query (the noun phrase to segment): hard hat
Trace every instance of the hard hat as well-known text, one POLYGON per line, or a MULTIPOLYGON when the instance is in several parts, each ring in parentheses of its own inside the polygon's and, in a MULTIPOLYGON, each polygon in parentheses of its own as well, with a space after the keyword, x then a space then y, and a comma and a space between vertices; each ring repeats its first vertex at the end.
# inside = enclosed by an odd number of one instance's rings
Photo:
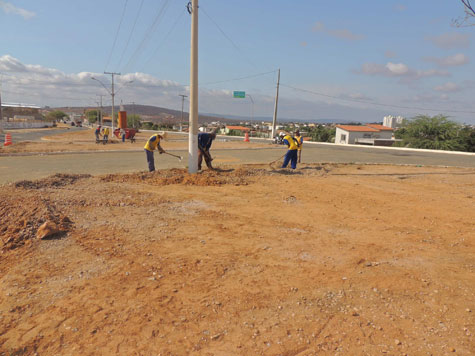
POLYGON ((284 132, 280 132, 279 136, 280 135, 281 136, 285 136, 285 133, 284 132))

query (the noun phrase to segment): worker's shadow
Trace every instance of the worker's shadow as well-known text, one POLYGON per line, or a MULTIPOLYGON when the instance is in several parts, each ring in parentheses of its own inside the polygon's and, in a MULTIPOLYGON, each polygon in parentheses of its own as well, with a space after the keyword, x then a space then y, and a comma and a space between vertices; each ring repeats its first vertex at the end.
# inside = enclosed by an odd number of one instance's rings
POLYGON ((221 173, 227 173, 232 172, 236 169, 229 168, 231 169, 214 168, 214 171, 221 173))
POLYGON ((291 169, 281 168, 280 169, 276 169, 272 170, 272 173, 280 174, 285 175, 300 175, 304 174, 300 171, 291 169))
POLYGON ((68 232, 66 231, 60 231, 56 233, 55 233, 43 238, 42 240, 60 240, 66 237, 68 232))

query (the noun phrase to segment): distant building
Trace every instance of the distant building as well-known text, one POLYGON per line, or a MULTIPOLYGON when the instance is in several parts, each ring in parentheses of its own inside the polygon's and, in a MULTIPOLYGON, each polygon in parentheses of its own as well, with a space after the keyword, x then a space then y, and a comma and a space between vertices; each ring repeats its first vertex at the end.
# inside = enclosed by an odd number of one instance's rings
POLYGON ((336 125, 335 143, 340 144, 354 144, 377 145, 390 145, 394 142, 393 135, 393 129, 382 125, 374 124, 369 124, 365 125, 336 125))
POLYGON ((388 115, 383 118, 383 125, 387 127, 393 128, 397 128, 402 126, 405 119, 404 117, 400 116, 396 116, 388 115))
POLYGON ((250 130, 250 128, 242 126, 228 126, 228 125, 221 131, 225 134, 229 134, 231 130, 232 131, 238 131, 241 133, 249 132, 250 130))
POLYGON ((32 105, 12 104, 2 104, 2 115, 4 120, 9 121, 27 121, 42 120, 43 118, 40 112, 40 107, 32 105))
POLYGON ((3 128, 7 129, 30 128, 40 128, 53 125, 53 122, 46 122, 43 118, 43 116, 40 111, 40 107, 32 105, 12 104, 2 104, 2 114, 3 128))

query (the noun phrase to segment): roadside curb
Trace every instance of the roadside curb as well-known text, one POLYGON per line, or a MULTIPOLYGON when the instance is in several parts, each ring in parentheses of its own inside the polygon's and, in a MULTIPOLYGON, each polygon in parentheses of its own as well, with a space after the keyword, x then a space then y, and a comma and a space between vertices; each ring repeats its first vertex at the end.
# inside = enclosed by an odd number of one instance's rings
MULTIPOLYGON (((130 153, 143 152, 143 147, 142 149, 120 150, 104 150, 82 151, 68 151, 48 152, 44 152, 10 153, 0 153, 0 157, 29 156, 38 156, 59 155, 82 154, 108 153, 130 153)), ((219 148, 213 151, 238 151, 269 150, 281 150, 283 147, 260 147, 256 148, 219 148)), ((167 150, 167 152, 186 152, 186 149, 176 149, 174 150, 167 150)))

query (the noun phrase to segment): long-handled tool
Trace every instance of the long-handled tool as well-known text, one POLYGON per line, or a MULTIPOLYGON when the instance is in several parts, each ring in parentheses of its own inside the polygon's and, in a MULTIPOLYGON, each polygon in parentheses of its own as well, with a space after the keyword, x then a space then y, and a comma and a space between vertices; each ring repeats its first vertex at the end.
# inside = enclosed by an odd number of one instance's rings
POLYGON ((164 153, 174 157, 178 158, 180 162, 182 161, 183 157, 178 155, 176 155, 166 152, 164 152, 164 153))
POLYGON ((270 166, 274 163, 282 159, 283 158, 284 158, 287 153, 283 153, 285 154, 283 155, 277 159, 269 163, 270 166))

